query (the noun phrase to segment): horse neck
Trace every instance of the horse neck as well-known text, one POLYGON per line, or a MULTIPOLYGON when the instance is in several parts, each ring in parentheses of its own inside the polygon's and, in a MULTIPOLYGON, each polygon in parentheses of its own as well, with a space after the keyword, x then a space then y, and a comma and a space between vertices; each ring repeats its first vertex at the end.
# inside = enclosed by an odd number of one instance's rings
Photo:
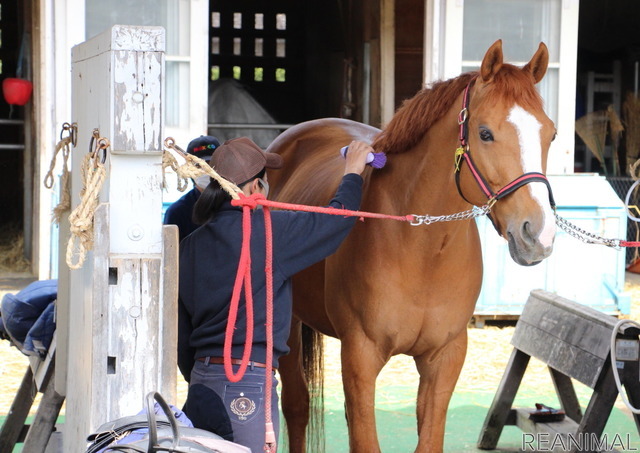
POLYGON ((375 208, 387 212, 439 215, 446 214, 468 209, 469 206, 458 193, 455 182, 454 167, 454 153, 457 146, 457 110, 453 107, 450 112, 434 124, 414 148, 397 154, 393 153, 388 155, 389 163, 389 172, 381 171, 379 175, 374 175, 366 202, 378 204, 375 208))

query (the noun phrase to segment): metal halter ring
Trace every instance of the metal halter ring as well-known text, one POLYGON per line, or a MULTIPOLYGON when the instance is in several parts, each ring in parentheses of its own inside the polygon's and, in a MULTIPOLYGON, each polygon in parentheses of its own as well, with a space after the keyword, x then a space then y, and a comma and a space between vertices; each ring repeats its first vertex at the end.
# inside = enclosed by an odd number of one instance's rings
POLYGON ((458 116, 458 124, 461 125, 465 123, 467 121, 468 117, 468 108, 466 107, 464 107, 460 112, 458 116))

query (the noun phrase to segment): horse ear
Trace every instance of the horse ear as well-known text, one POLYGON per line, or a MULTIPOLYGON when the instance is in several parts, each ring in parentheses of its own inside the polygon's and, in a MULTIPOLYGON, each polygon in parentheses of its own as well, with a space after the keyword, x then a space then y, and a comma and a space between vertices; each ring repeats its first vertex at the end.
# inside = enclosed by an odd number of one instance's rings
POLYGON ((526 64, 523 68, 523 70, 528 71, 532 74, 536 83, 540 82, 546 73, 548 65, 549 57, 548 49, 546 45, 542 42, 541 42, 538 49, 532 58, 530 62, 526 64))
POLYGON ((483 59, 480 70, 480 74, 481 78, 484 82, 488 82, 492 80, 495 74, 499 71, 503 64, 502 41, 500 38, 488 49, 483 59))

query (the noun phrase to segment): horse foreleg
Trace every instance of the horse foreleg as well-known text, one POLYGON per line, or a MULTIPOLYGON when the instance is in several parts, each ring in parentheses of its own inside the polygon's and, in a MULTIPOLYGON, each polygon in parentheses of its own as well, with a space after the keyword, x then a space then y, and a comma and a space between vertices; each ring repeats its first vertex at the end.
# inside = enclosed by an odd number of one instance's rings
POLYGON ((279 371, 282 384, 281 401, 283 414, 286 421, 290 453, 306 453, 306 429, 309 419, 309 394, 302 366, 301 327, 300 321, 294 318, 292 323, 289 341, 290 353, 279 360, 279 371))
POLYGON ((377 435, 375 417, 375 384, 377 376, 388 359, 382 356, 373 343, 364 338, 359 338, 354 341, 343 339, 341 351, 342 370, 348 425, 350 452, 354 453, 359 452, 374 453, 380 451, 377 435))
POLYGON ((450 400, 465 359, 467 344, 467 332, 464 328, 459 335, 452 340, 434 356, 433 353, 415 357, 416 366, 420 375, 420 381, 417 402, 417 413, 419 442, 415 452, 439 453, 443 451, 446 416, 450 400))

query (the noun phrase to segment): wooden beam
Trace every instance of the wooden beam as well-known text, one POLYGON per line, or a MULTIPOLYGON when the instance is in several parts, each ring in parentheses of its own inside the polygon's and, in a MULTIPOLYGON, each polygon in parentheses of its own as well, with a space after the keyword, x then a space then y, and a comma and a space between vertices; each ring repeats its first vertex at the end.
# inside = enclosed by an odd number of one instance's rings
POLYGON ((9 410, 8 415, 0 431, 0 452, 11 452, 18 441, 20 437, 23 427, 36 395, 36 390, 32 371, 30 366, 28 366, 18 391, 9 410))
POLYGON ((395 20, 394 5, 394 0, 380 0, 381 9, 380 18, 380 49, 381 71, 381 124, 383 128, 391 119, 395 111, 395 29, 394 24, 395 20))
POLYGON ((514 348, 499 386, 486 418, 477 444, 479 449, 495 449, 500 436, 504 427, 507 423, 511 408, 530 359, 530 356, 514 348))

